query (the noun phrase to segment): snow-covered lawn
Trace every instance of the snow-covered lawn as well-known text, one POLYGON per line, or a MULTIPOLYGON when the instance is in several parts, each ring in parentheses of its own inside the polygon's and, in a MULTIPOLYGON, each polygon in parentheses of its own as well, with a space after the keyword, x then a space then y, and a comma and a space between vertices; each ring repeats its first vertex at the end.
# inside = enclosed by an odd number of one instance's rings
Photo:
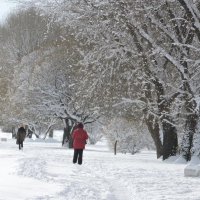
POLYGON ((6 141, 0 141, 0 200, 200 200, 200 178, 184 177, 184 172, 185 164, 175 164, 164 162, 156 159, 155 152, 145 151, 135 155, 123 154, 118 154, 115 156, 108 149, 105 142, 101 142, 94 146, 88 145, 84 152, 83 165, 72 164, 73 151, 62 147, 60 143, 47 143, 25 142, 23 151, 19 151, 14 140, 10 140, 6 141))

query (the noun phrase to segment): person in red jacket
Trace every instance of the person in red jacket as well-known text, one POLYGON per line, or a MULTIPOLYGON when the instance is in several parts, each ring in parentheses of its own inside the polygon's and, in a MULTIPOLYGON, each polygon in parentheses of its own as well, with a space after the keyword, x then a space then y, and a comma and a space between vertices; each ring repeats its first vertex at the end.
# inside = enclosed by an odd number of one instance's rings
POLYGON ((81 165, 82 163, 83 151, 85 147, 86 141, 88 139, 88 135, 86 131, 83 129, 84 127, 83 123, 78 123, 72 135, 73 143, 74 152, 73 161, 74 164, 77 163, 77 159, 78 160, 78 164, 81 165))

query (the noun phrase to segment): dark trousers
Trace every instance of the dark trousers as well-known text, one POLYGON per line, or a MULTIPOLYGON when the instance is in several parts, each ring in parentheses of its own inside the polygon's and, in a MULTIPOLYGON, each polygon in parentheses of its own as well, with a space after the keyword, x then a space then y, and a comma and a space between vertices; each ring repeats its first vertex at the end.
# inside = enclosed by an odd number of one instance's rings
POLYGON ((82 165, 80 164, 82 164, 83 150, 84 149, 74 149, 73 163, 77 163, 77 159, 78 160, 78 164, 82 165))
POLYGON ((21 142, 19 142, 19 151, 22 147, 23 149, 23 141, 21 142))

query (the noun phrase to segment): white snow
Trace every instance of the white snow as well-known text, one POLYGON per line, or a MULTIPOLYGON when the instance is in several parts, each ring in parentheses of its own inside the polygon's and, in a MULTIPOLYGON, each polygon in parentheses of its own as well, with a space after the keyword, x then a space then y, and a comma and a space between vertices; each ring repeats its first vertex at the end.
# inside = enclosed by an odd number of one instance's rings
POLYGON ((198 156, 193 156, 191 160, 184 170, 184 175, 188 177, 199 177, 200 175, 200 160, 198 156))
MULTIPOLYGON (((156 155, 154 151, 143 151, 135 155, 125 154, 119 154, 115 155, 109 151, 105 140, 98 143, 94 146, 88 144, 84 152, 83 165, 72 164, 73 150, 61 147, 61 143, 55 143, 35 142, 28 140, 25 142, 23 151, 19 151, 14 140, 9 139, 6 141, 0 141, 0 158, 1 162, 0 169, 0 200, 148 200, 200 200, 200 195, 199 191, 200 189, 199 178, 189 177, 184 176, 185 163, 180 164, 172 163, 173 159, 166 162, 156 159, 156 155)), ((0 138, 3 136, 0 133, 0 138)))

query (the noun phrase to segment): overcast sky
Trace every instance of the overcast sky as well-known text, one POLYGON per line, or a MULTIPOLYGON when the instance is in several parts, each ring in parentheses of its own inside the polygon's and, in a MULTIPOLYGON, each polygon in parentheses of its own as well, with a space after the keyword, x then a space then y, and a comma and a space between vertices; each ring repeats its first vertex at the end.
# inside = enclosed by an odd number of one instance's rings
POLYGON ((13 2, 15 1, 9 0, 0 0, 0 21, 4 20, 9 13, 16 7, 17 3, 13 2))

